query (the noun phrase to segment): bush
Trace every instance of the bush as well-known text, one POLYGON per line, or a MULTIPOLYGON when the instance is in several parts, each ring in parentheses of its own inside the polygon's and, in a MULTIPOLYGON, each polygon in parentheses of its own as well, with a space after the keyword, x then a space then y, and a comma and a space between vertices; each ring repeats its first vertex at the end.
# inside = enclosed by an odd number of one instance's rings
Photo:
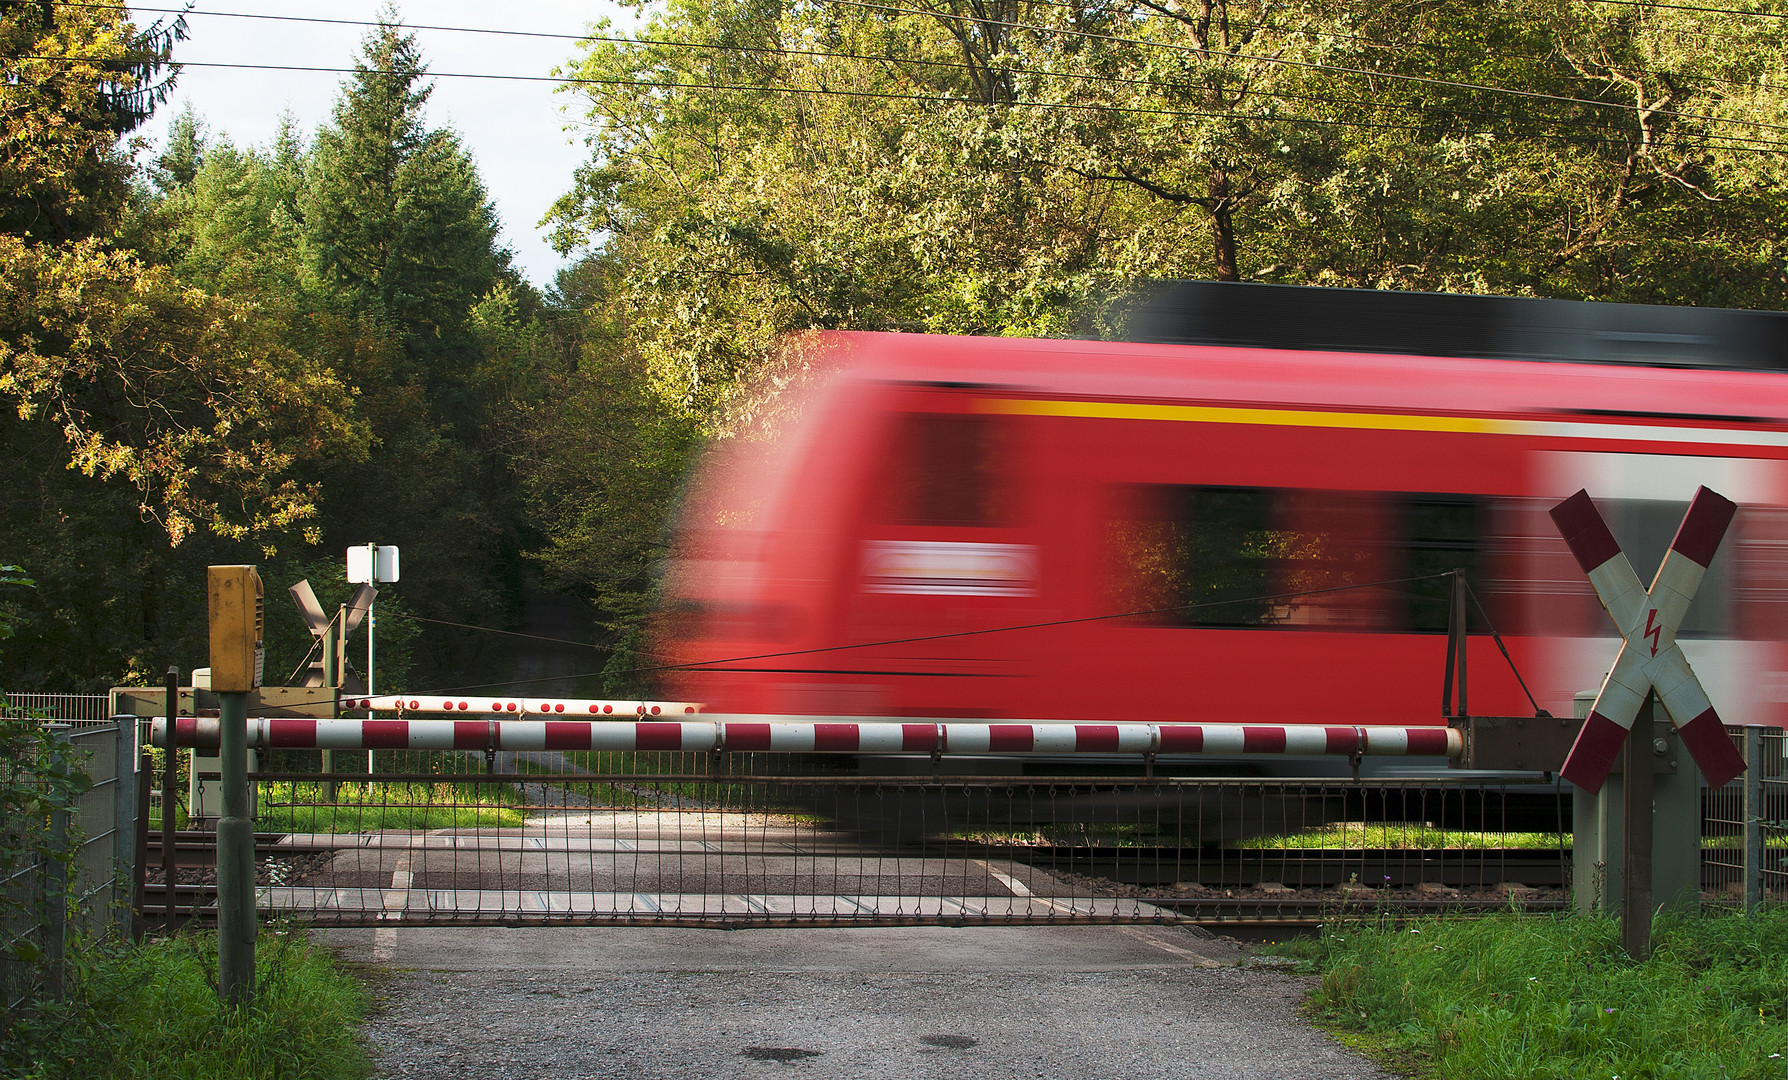
POLYGON ((363 987, 299 932, 276 929, 262 933, 256 950, 257 990, 252 1007, 225 1011, 216 998, 217 946, 215 933, 188 933, 136 947, 96 950, 71 963, 67 1001, 43 1006, 16 1026, 0 1049, 0 1073, 32 1080, 59 1080, 103 1076, 120 1080, 273 1080, 279 1078, 358 1080, 370 1074, 370 1063, 357 1035, 369 1002, 363 987))
POLYGON ((18 1007, 52 991, 60 976, 58 957, 63 943, 48 939, 68 924, 73 885, 68 874, 80 841, 78 828, 70 819, 76 800, 92 786, 89 777, 76 766, 76 752, 36 721, 0 720, 0 884, 0 994, 4 995, 5 1012, 0 1015, 0 1036, 18 1007))

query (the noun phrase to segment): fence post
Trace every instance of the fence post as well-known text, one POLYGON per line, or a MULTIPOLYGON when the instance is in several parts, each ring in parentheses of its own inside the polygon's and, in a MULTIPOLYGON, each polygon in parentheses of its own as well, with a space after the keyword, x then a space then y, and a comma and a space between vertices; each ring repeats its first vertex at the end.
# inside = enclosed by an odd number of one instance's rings
POLYGON ((133 941, 141 941, 146 932, 145 895, 151 788, 154 774, 153 759, 148 747, 144 746, 140 750, 137 765, 134 811, 135 815, 133 872, 131 878, 130 904, 131 918, 130 932, 133 941))
POLYGON ((1744 753, 1745 765, 1742 814, 1744 833, 1743 871, 1744 875, 1744 905, 1747 915, 1755 915, 1764 899, 1763 876, 1764 842, 1762 824, 1763 809, 1762 790, 1763 757, 1762 750, 1762 726, 1746 725, 1744 729, 1744 753))
MULTIPOLYGON (((46 863, 43 890, 46 967, 48 974, 48 990, 51 998, 58 1001, 63 1000, 65 989, 64 973, 67 925, 68 887, 67 864, 59 857, 67 850, 69 818, 66 808, 56 807, 49 814, 49 829, 53 844, 51 856, 46 863)), ((71 741, 67 724, 48 724, 54 742, 65 745, 71 741)))
POLYGON ((113 845, 111 902, 114 927, 121 937, 130 934, 134 917, 134 883, 136 879, 137 832, 135 817, 137 772, 136 771, 135 717, 113 717, 115 728, 113 845))
POLYGON ((165 690, 166 742, 162 782, 161 833, 162 874, 165 888, 163 909, 164 931, 170 934, 175 930, 177 921, 176 856, 176 820, 178 809, 178 753, 175 736, 179 706, 179 671, 171 665, 166 674, 165 690))

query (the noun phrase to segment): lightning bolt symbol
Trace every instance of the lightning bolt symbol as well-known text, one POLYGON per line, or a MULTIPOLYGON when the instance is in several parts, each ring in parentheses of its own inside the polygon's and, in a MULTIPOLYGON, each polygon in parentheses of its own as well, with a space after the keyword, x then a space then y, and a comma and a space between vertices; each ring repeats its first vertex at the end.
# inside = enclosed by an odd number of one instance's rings
POLYGON ((1654 658, 1658 651, 1660 635, 1663 628, 1661 624, 1655 624, 1657 609, 1649 609, 1646 630, 1643 636, 1652 639, 1651 654, 1654 658))

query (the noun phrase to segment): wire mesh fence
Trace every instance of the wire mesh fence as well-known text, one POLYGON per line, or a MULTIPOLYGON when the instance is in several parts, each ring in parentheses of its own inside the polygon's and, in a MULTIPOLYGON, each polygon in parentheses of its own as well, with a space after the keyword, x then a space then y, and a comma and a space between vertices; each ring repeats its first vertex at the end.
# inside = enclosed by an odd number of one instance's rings
POLYGON ((9 762, 5 780, 11 787, 8 819, 0 824, 7 859, 0 880, 0 939, 0 992, 9 1013, 37 998, 60 996, 65 956, 80 943, 131 933, 135 893, 139 807, 136 765, 136 724, 126 720, 109 722, 49 723, 45 729, 56 746, 71 751, 67 764, 86 777, 83 783, 71 783, 42 771, 56 766, 49 755, 32 762, 9 762))
MULTIPOLYGON (((1286 920, 1341 908, 1384 905, 1425 910, 1562 905, 1568 874, 1568 807, 1557 784, 1444 777, 1414 781, 1223 779, 1084 775, 1089 766, 1060 763, 1064 775, 946 775, 929 761, 784 754, 628 752, 475 753, 390 751, 362 752, 336 751, 328 774, 317 750, 266 753, 253 779, 261 910, 336 925, 603 923, 768 925, 1286 920)), ((181 870, 175 896, 187 912, 208 913, 214 869, 191 859, 181 870)))
POLYGON ((1746 773, 1730 784, 1706 792, 1703 819, 1701 853, 1705 903, 1754 910, 1759 904, 1788 900, 1788 868, 1783 859, 1788 853, 1788 732, 1776 727, 1751 726, 1727 729, 1746 761, 1746 773))

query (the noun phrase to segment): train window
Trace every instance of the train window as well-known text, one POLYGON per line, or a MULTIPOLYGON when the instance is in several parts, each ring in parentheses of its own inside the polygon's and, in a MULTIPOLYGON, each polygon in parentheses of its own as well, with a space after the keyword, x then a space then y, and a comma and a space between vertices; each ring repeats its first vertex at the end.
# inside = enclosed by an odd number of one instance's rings
POLYGON ((897 436, 892 462, 895 471, 890 493, 893 522, 937 526, 994 526, 1011 524, 1013 518, 1009 428, 1002 417, 971 415, 920 415, 906 417, 897 436))
POLYGON ((1153 486, 1128 490, 1124 498, 1128 508, 1111 523, 1109 533, 1115 603, 1160 625, 1228 627, 1307 626, 1359 629, 1381 626, 1384 604, 1372 534, 1378 515, 1373 497, 1349 493, 1218 487, 1153 486))
POLYGON ((1406 556, 1401 576, 1418 579, 1407 583, 1403 591, 1405 601, 1401 629, 1422 632, 1446 631, 1449 623, 1452 579, 1438 576, 1456 569, 1464 569, 1466 580, 1482 600, 1484 593, 1481 560, 1483 540, 1487 532, 1487 507, 1484 498, 1467 495, 1415 495, 1400 497, 1402 524, 1399 537, 1406 556))

